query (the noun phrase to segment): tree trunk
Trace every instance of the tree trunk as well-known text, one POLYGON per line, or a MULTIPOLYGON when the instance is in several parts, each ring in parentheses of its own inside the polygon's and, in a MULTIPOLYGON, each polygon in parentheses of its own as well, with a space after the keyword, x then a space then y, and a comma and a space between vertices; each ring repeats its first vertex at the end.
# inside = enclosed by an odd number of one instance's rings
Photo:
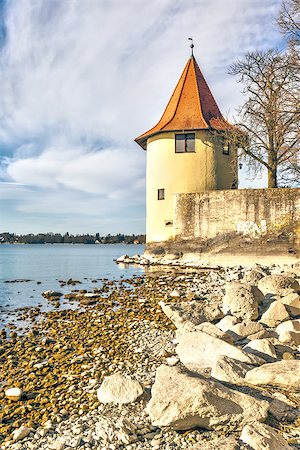
POLYGON ((268 152, 268 163, 269 167, 268 172, 268 188, 277 188, 277 155, 274 146, 274 138, 272 133, 269 133, 270 146, 268 152))
POLYGON ((274 170, 268 170, 268 188, 277 188, 277 168, 272 169, 274 170))

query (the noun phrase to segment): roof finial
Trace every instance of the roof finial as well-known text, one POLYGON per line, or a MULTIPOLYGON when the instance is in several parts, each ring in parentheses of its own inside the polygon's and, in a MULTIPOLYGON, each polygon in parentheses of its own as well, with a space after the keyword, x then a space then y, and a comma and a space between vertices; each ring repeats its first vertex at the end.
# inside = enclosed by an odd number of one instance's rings
POLYGON ((191 57, 193 57, 193 50, 194 46, 193 42, 193 38, 190 37, 187 39, 191 41, 190 49, 191 47, 191 57))

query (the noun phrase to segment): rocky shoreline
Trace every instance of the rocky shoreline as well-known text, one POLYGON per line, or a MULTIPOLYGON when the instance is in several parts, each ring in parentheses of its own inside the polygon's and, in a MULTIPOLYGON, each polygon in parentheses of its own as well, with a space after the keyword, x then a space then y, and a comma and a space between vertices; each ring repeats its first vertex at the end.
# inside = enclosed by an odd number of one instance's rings
MULTIPOLYGON (((43 295, 57 308, 36 318, 35 311, 25 311, 26 318, 33 318, 30 331, 22 335, 1 333, 0 424, 1 448, 18 450, 123 449, 258 449, 280 450, 300 448, 300 347, 300 265, 263 267, 257 265, 251 268, 239 267, 229 268, 213 267, 209 269, 190 267, 151 271, 144 276, 118 281, 108 281, 88 292, 74 289, 64 296, 75 304, 74 309, 60 310, 61 292, 47 291, 43 295)), ((119 263, 138 262, 125 259, 119 263)))

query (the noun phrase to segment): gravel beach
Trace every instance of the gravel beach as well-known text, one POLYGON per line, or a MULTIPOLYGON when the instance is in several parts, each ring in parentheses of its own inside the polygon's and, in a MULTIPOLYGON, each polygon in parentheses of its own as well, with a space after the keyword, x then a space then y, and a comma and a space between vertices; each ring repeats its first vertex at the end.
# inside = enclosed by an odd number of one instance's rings
MULTIPOLYGON (((164 427, 153 424, 146 407, 149 402, 157 368, 162 365, 183 367, 176 352, 176 326, 163 311, 160 302, 171 304, 198 302, 208 310, 215 311, 211 321, 215 323, 223 317, 222 306, 226 283, 243 280, 251 270, 240 266, 233 268, 216 268, 212 271, 193 268, 169 268, 148 270, 146 275, 119 281, 104 281, 90 293, 70 288, 70 292, 64 296, 73 303, 73 309, 59 309, 63 298, 59 292, 48 291, 43 294, 53 306, 53 310, 39 314, 36 309, 27 309, 19 313, 19 319, 30 321, 30 330, 22 334, 11 325, 12 332, 6 334, 2 329, 0 344, 1 371, 0 384, 0 426, 1 448, 25 450, 53 449, 59 450, 76 448, 89 449, 204 449, 249 449, 254 448, 239 440, 240 430, 228 427, 211 429, 197 427, 175 432, 173 427, 164 427), (139 382, 143 392, 134 403, 101 403, 96 394, 105 378, 117 373, 139 382), (19 388, 20 398, 8 398, 7 388, 19 388)), ((278 420, 279 415, 269 416, 266 422, 277 430, 289 443, 292 448, 299 448, 300 424, 295 411, 300 404, 300 392, 281 392, 279 388, 261 386, 256 388, 258 395, 271 400, 283 394, 290 406, 290 412, 278 420)), ((274 267, 262 268, 266 273, 286 273, 291 269, 274 267)), ((293 358, 300 358, 295 345, 290 352, 293 358)), ((248 392, 250 388, 245 387, 243 392, 248 392)))

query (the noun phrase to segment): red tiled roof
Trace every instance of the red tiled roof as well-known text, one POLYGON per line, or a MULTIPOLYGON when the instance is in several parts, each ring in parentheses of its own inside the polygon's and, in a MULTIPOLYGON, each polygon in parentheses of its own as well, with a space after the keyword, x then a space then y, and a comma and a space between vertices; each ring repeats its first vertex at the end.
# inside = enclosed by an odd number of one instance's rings
POLYGON ((166 131, 175 131, 204 129, 227 130, 234 127, 226 121, 222 115, 210 90, 194 57, 192 55, 188 61, 178 82, 166 108, 159 122, 152 128, 135 139, 135 140, 142 148, 146 149, 147 139, 151 136, 166 131))

